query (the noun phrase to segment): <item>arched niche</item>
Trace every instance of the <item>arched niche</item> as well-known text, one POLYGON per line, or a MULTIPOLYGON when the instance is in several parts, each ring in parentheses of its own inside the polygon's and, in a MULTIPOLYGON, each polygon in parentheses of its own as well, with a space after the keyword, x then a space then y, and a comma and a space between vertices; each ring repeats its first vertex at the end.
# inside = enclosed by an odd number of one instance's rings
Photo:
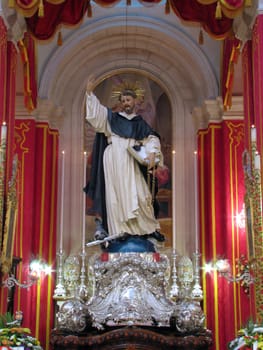
MULTIPOLYGON (((155 174, 158 180, 158 186, 159 188, 157 196, 159 205, 158 218, 161 225, 161 231, 166 237, 165 247, 172 248, 172 211, 172 151, 172 113, 171 104, 168 97, 165 92, 155 81, 144 75, 132 72, 127 73, 123 73, 111 76, 102 81, 95 87, 94 92, 102 104, 110 108, 114 111, 119 110, 120 105, 118 96, 113 96, 115 90, 127 83, 131 86, 139 86, 143 91, 143 97, 137 99, 136 110, 159 135, 162 147, 163 159, 163 165, 156 170, 155 174)), ((95 132, 88 122, 84 122, 84 149, 87 153, 87 184, 89 183, 91 168, 91 164, 93 156, 92 151, 95 132)), ((93 208, 91 199, 87 196, 86 207, 86 240, 92 240, 96 229, 95 222, 96 213, 93 208)), ((129 190, 124 188, 124 191, 129 190)))
MULTIPOLYGON (((65 193, 64 214, 65 221, 64 226, 65 249, 74 252, 80 248, 78 242, 81 242, 83 207, 82 194, 83 180, 82 176, 84 141, 84 99, 86 82, 89 76, 93 76, 97 85, 109 77, 121 73, 132 73, 142 75, 155 82, 164 92, 170 103, 172 120, 171 122, 172 146, 176 151, 176 166, 174 175, 177 186, 175 203, 176 211, 176 226, 177 248, 182 254, 192 252, 194 243, 191 237, 194 233, 194 204, 193 153, 195 149, 195 129, 191 114, 193 107, 201 104, 204 99, 217 96, 218 92, 218 83, 213 69, 200 47, 181 31, 162 20, 144 15, 131 17, 125 41, 123 39, 123 18, 114 15, 108 18, 104 17, 85 25, 68 37, 64 42, 62 47, 57 48, 49 58, 41 74, 39 93, 39 109, 48 102, 59 107, 63 112, 63 117, 55 120, 60 130, 60 150, 64 149, 66 153, 65 185, 67 189, 65 193)), ((158 105, 161 106, 161 98, 158 105)))

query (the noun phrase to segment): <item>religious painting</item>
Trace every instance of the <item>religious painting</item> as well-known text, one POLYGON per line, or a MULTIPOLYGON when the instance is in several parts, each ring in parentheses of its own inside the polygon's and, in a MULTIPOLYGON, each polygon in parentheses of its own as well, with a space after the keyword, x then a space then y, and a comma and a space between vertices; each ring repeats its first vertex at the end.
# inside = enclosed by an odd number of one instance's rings
MULTIPOLYGON (((114 75, 104 80, 95 88, 94 92, 102 104, 112 109, 112 111, 118 111, 120 107, 118 96, 114 96, 113 92, 115 87, 126 82, 133 82, 140 85, 143 91, 143 98, 137 100, 136 113, 141 115, 146 122, 159 134, 160 138, 161 146, 163 157, 163 166, 156 168, 156 177, 158 181, 158 192, 157 196, 159 208, 158 220, 160 221, 161 228, 166 236, 167 240, 167 245, 171 246, 171 242, 172 220, 172 182, 171 172, 172 166, 171 162, 172 158, 172 126, 171 105, 167 95, 161 86, 151 79, 141 74, 131 72, 114 75)), ((89 179, 91 168, 92 151, 95 133, 92 127, 86 122, 84 128, 85 150, 88 154, 87 161, 87 183, 89 183, 89 179)), ((88 235, 91 235, 87 240, 93 240, 92 233, 96 228, 94 224, 94 213, 92 207, 92 202, 87 196, 86 209, 86 230, 88 235)))

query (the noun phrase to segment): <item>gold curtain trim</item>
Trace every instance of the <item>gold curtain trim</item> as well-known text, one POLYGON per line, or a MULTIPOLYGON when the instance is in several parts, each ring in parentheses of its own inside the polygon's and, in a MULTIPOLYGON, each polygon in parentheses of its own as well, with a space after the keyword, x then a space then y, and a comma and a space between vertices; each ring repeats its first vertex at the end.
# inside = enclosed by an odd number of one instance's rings
POLYGON ((39 0, 32 0, 31 4, 26 6, 25 5, 20 3, 20 2, 16 0, 15 7, 17 11, 25 17, 30 17, 34 15, 38 10, 39 6, 39 0))
POLYGON ((238 7, 232 6, 228 4, 225 0, 195 0, 199 3, 205 5, 210 5, 214 3, 218 2, 221 8, 222 13, 227 17, 231 19, 237 17, 244 8, 245 4, 245 1, 243 0, 242 5, 238 7))
MULTIPOLYGON (((31 0, 31 2, 27 5, 26 5, 19 0, 14 0, 15 4, 14 3, 16 10, 20 13, 25 17, 30 17, 34 15, 38 10, 41 5, 42 0, 31 0)), ((62 3, 66 1, 67 0, 46 0, 46 2, 57 5, 62 3)))

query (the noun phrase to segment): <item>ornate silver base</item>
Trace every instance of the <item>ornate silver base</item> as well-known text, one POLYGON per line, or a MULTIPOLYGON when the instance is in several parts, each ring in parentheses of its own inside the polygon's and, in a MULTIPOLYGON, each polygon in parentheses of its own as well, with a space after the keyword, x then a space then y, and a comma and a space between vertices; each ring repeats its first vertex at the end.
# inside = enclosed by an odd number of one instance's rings
MULTIPOLYGON (((190 299, 188 293, 175 302, 167 296, 170 278, 170 264, 167 256, 159 253, 103 253, 95 257, 89 268, 90 273, 89 280, 92 295, 86 300, 75 294, 67 297, 61 304, 57 317, 57 328, 63 330, 81 332, 90 327, 103 330, 106 326, 135 326, 158 327, 171 327, 181 333, 192 333, 203 329, 205 318, 198 301, 190 299)), ((185 283, 179 279, 179 284, 184 291, 185 283)), ((181 297, 186 292, 180 292, 181 297)))
POLYGON ((175 306, 173 302, 166 297, 166 288, 168 284, 167 268, 169 263, 166 256, 155 253, 114 253, 109 255, 107 261, 102 261, 98 258, 93 267, 93 272, 95 277, 94 294, 87 306, 91 315, 93 321, 93 325, 98 328, 104 325, 114 326, 123 325, 132 325, 159 326, 166 327, 170 325, 169 321, 175 306))

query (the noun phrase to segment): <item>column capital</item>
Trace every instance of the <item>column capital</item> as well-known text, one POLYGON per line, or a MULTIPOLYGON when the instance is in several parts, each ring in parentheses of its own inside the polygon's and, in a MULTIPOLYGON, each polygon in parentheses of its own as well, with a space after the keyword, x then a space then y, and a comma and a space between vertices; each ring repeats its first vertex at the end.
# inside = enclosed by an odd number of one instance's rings
POLYGON ((50 128, 59 129, 62 124, 63 120, 64 113, 63 111, 63 107, 57 106, 51 101, 47 99, 38 99, 37 108, 33 111, 31 113, 27 111, 24 105, 24 100, 23 96, 16 96, 16 118, 19 119, 25 118, 29 119, 31 118, 37 121, 49 122, 50 128))
POLYGON ((53 102, 53 101, 46 99, 38 99, 37 107, 32 113, 33 116, 35 116, 36 120, 41 121, 47 121, 52 128, 59 129, 62 123, 63 119, 63 115, 64 115, 62 106, 56 106, 53 102))
POLYGON ((230 110, 224 111, 222 99, 223 98, 219 97, 213 100, 205 100, 202 106, 194 108, 192 112, 193 117, 196 130, 202 129, 206 129, 210 123, 219 123, 225 120, 229 119, 234 120, 238 119, 242 120, 244 117, 243 96, 232 96, 232 105, 230 110))
POLYGON ((223 112, 223 120, 231 119, 232 120, 243 120, 244 118, 244 100, 243 96, 232 96, 232 105, 230 109, 226 111, 223 112))
POLYGON ((219 97, 217 99, 205 100, 202 106, 195 107, 192 112, 192 115, 194 119, 194 123, 196 128, 196 130, 203 129, 207 128, 210 122, 218 123, 222 121, 223 111, 223 106, 222 99, 223 98, 219 97))

